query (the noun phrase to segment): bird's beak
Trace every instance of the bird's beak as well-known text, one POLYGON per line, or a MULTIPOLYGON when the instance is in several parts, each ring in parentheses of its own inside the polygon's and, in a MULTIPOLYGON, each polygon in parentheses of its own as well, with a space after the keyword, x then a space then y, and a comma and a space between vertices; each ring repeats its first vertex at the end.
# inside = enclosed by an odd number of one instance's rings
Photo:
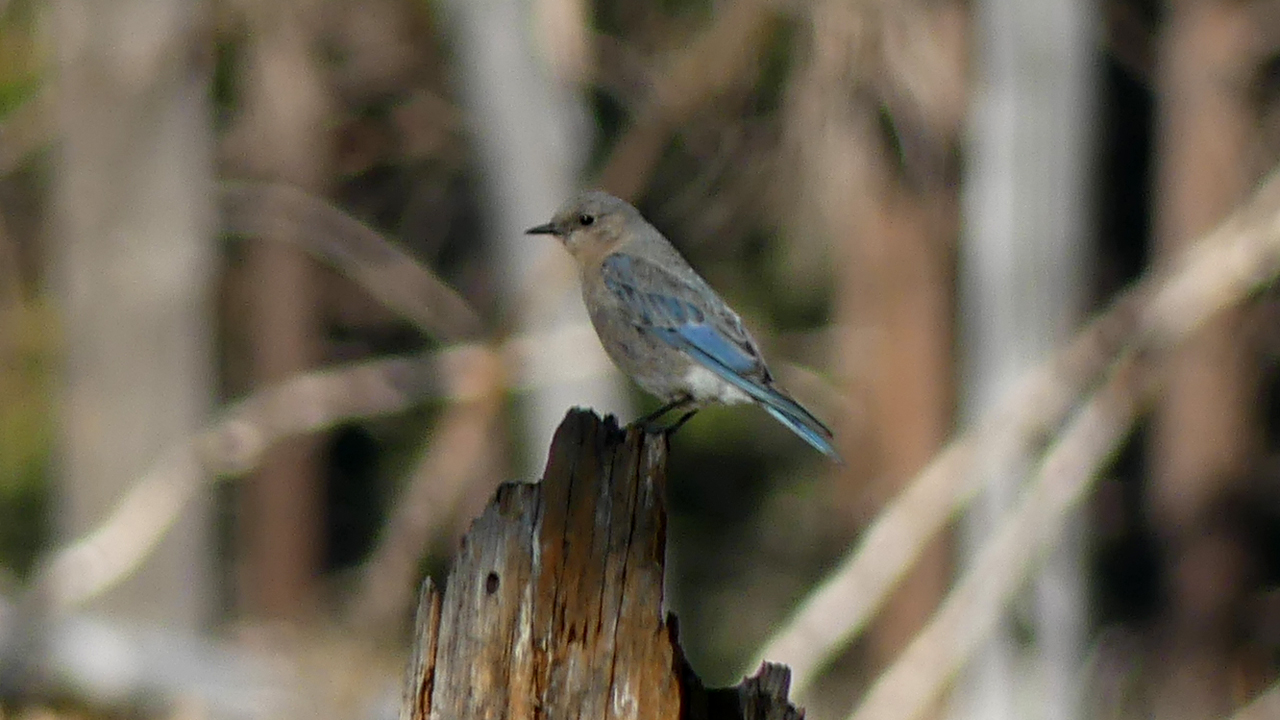
POLYGON ((560 233, 558 228, 552 223, 547 223, 535 226, 530 228, 525 231, 526 234, 535 235, 541 234, 546 235, 559 235, 560 233))

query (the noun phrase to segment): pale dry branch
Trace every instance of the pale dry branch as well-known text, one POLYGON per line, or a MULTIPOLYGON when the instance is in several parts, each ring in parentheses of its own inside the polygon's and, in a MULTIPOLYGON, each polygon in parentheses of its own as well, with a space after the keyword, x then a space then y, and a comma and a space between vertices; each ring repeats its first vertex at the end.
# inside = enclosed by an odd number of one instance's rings
POLYGON ((932 537, 973 497, 983 480, 973 469, 978 449, 992 468, 1033 448, 1061 425, 1082 393, 1124 348, 1140 354, 1164 349, 1180 341, 1217 311, 1240 302, 1280 273, 1280 174, 1274 171, 1245 205, 1182 257, 1177 264, 1148 276, 1118 299, 1108 311, 1094 320, 1048 363, 1021 382, 1015 391, 973 428, 954 440, 882 511, 841 566, 810 593, 787 624, 768 641, 758 657, 791 665, 798 695, 813 682, 826 660, 848 644, 865 626, 932 537))
MULTIPOLYGON (((48 607, 61 611, 93 598, 128 575, 151 552, 209 476, 244 473, 256 467, 266 449, 284 437, 316 431, 345 420, 395 413, 431 397, 473 398, 482 391, 469 382, 465 367, 493 355, 488 349, 475 345, 459 346, 435 356, 376 360, 337 369, 300 375, 264 389, 226 410, 210 428, 165 451, 123 497, 111 514, 95 529, 50 556, 34 590, 48 607)), ((476 337, 480 331, 479 317, 453 290, 384 237, 333 206, 297 188, 281 184, 232 182, 223 184, 221 198, 225 227, 231 233, 297 238, 308 252, 330 263, 364 286, 372 295, 415 323, 422 330, 440 340, 476 337)))
POLYGON ((591 329, 571 325, 534 336, 516 336, 503 345, 499 356, 472 357, 455 372, 466 379, 461 384, 471 401, 454 405, 447 411, 395 505, 396 511, 386 526, 382 539, 363 568, 359 591, 350 604, 349 622, 363 629, 397 627, 413 601, 418 563, 430 539, 443 528, 469 496, 468 487, 483 474, 494 450, 491 440, 500 417, 501 390, 508 385, 522 391, 541 384, 583 380, 602 376, 610 368, 589 362, 565 363, 561 359, 594 339, 591 329), (522 368, 522 376, 510 378, 511 368, 522 368))
POLYGON ((860 632, 924 548, 928 540, 980 489, 980 479, 970 472, 978 448, 987 456, 1010 457, 1019 454, 1064 420, 1079 393, 1090 384, 1136 326, 1135 306, 1141 293, 1135 290, 1078 336, 1051 364, 1029 378, 977 428, 951 442, 877 517, 847 560, 806 598, 790 622, 770 639, 759 655, 791 666, 798 695, 815 679, 824 662, 860 632))
POLYGON ((634 123, 616 144, 597 181, 600 186, 623 198, 634 198, 643 189, 667 142, 671 131, 741 76, 761 48, 762 41, 778 13, 778 9, 758 0, 745 0, 727 5, 705 32, 666 59, 655 78, 650 96, 634 123))
POLYGON ((57 678, 60 690, 73 692, 77 700, 101 707, 119 707, 129 702, 184 703, 199 716, 217 720, 259 720, 297 717, 306 697, 301 683, 285 659, 201 637, 173 627, 122 625, 100 617, 74 614, 48 622, 36 647, 24 635, 32 630, 22 609, 0 597, 0 695, 20 689, 3 684, 14 679, 2 671, 34 670, 57 678))
POLYGON ((878 678, 850 720, 909 720, 922 716, 972 654, 997 626, 1006 603, 1024 582, 1034 561, 1045 553, 1062 530, 1066 515, 1090 490, 1098 469, 1125 440, 1153 384, 1150 369, 1135 362, 1132 354, 1120 359, 1104 384, 1077 413, 1050 450, 1019 502, 1005 516, 997 530, 978 552, 972 566, 950 592, 927 626, 920 632, 893 665, 878 678))
MULTIPOLYGON (((47 607, 60 612, 85 602, 123 579, 146 558, 208 477, 246 474, 256 467, 268 447, 287 437, 319 431, 341 422, 396 413, 429 399, 449 399, 461 402, 472 414, 465 437, 474 440, 479 418, 495 419, 498 410, 489 406, 508 384, 509 367, 531 367, 534 371, 517 385, 524 388, 605 371, 606 367, 556 368, 548 352, 574 335, 555 334, 513 338, 497 352, 480 345, 459 345, 432 355, 374 360, 325 371, 304 374, 265 388, 228 408, 207 430, 162 454, 96 529, 51 554, 35 586, 47 607)), ((439 447, 440 456, 427 455, 425 474, 437 477, 446 472, 440 458, 448 458, 449 474, 455 469, 457 438, 451 435, 439 447)), ((424 528, 414 525, 418 520, 405 519, 404 528, 388 536, 419 537, 424 528)), ((401 560, 387 560, 387 568, 400 567, 401 560)), ((393 542, 397 548, 408 542, 402 538, 393 542)))
POLYGON ((348 605, 349 622, 360 629, 376 631, 383 628, 399 628, 413 602, 420 561, 431 540, 454 515, 469 486, 483 470, 495 449, 493 442, 501 414, 502 384, 496 363, 489 363, 487 367, 472 367, 481 394, 471 401, 452 404, 431 434, 430 441, 394 505, 395 510, 387 522, 377 546, 362 568, 358 590, 348 605))
POLYGON ((1248 704, 1232 715, 1230 720, 1273 720, 1280 717, 1280 683, 1276 683, 1248 704))
MULTIPOLYGON (((417 328, 438 341, 478 340, 483 326, 477 314, 461 296, 391 240, 322 199, 288 184, 247 181, 226 181, 221 184, 221 211, 224 231, 232 234, 294 239, 311 255, 335 267, 360 285, 376 299, 414 323, 417 328)), ((49 139, 47 100, 43 94, 19 106, 0 125, 0 175, 8 171, 49 139)))
POLYGON ((459 348, 439 356, 375 360, 333 370, 304 374, 265 388, 224 411, 223 416, 208 429, 164 453, 130 489, 107 518, 92 531, 50 555, 34 585, 46 608, 62 612, 95 596, 128 575, 148 555, 208 477, 246 472, 256 466, 265 450, 284 437, 321 430, 342 421, 394 413, 429 398, 471 392, 464 386, 450 387, 448 365, 474 361, 475 353, 488 353, 480 347, 459 348))
POLYGON ((224 230, 234 234, 293 239, 309 254, 333 266, 359 284, 376 299, 411 322, 424 333, 438 341, 474 340, 480 337, 483 328, 479 317, 464 299, 428 269, 415 261, 408 253, 376 231, 320 198, 288 184, 228 180, 221 185, 221 202, 224 230))

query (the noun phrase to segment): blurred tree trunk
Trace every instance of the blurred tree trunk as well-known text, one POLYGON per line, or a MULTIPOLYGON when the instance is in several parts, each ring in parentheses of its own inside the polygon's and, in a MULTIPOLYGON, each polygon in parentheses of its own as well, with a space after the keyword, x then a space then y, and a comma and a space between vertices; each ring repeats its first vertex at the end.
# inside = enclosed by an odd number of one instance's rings
MULTIPOLYGON (((274 0, 247 7, 250 16, 245 112, 234 147, 251 176, 288 182, 321 194, 327 177, 331 144, 326 125, 329 113, 328 91, 315 54, 318 19, 314 4, 305 0, 274 0)), ((323 490, 318 465, 316 438, 293 438, 270 450, 258 471, 243 484, 239 506, 239 599, 242 610, 259 617, 296 618, 314 609, 322 549, 323 490)), ((256 238, 248 256, 250 373, 256 386, 278 381, 315 366, 319 360, 318 268, 288 237, 256 238)))
MULTIPOLYGON (((194 433, 206 419, 212 399, 211 274, 214 261, 211 109, 208 98, 209 66, 199 43, 200 4, 179 1, 69 0, 56 3, 54 17, 59 50, 59 148, 55 158, 54 199, 56 222, 53 275, 64 318, 65 358, 59 446, 59 534, 66 538, 91 530, 161 452, 194 433)), ((202 627, 212 610, 210 507, 204 499, 191 504, 163 543, 137 572, 101 600, 99 607, 113 613, 186 628, 202 627)))
MULTIPOLYGON (((1160 677, 1157 687, 1156 718, 1212 717, 1228 710, 1226 628, 1219 605, 1228 598, 1220 583, 1226 563, 1221 542, 1205 533, 1214 504, 1257 456, 1261 440, 1254 420, 1256 379, 1239 327, 1242 311, 1232 311, 1203 330, 1168 362, 1166 389, 1155 415, 1151 437, 1151 514, 1166 552, 1171 594, 1163 624, 1160 677)), ((1247 95, 1254 19, 1249 5, 1225 0, 1167 2, 1167 15, 1161 32, 1156 81, 1158 118, 1155 221, 1157 262, 1170 263, 1188 244, 1222 219, 1240 200, 1254 179, 1251 161, 1252 117, 1247 95)))
MULTIPOLYGON (((938 451, 951 428, 954 409, 953 359, 953 249, 958 227, 958 194, 947 159, 958 138, 958 120, 963 114, 966 23, 959 3, 903 3, 883 17, 882 40, 888 80, 881 80, 881 106, 889 115, 896 147, 887 147, 879 133, 868 137, 873 182, 863 202, 848 205, 857 209, 841 288, 843 313, 873 330, 868 382, 871 394, 869 424, 878 461, 869 494, 877 509, 898 494, 938 451)), ((868 636, 876 670, 887 667, 927 622, 947 588, 952 566, 952 538, 944 533, 933 540, 891 598, 868 636)), ((877 116, 869 114, 866 128, 881 129, 877 116)))
MULTIPOLYGON (((842 469, 835 490, 841 508, 853 522, 889 499, 937 452, 949 429, 952 415, 951 250, 956 227, 956 195, 945 168, 962 111, 964 36, 962 16, 957 6, 941 2, 926 9, 907 3, 855 9, 840 1, 815 5, 809 58, 792 91, 793 133, 801 158, 802 214, 821 218, 820 233, 833 241, 837 263, 837 322, 844 345, 839 351, 848 392, 867 410, 864 421, 841 427, 842 453, 858 460, 842 469), (881 112, 887 112, 902 146, 890 147, 883 131, 881 112)), ((897 589, 868 636, 873 669, 887 666, 925 623, 945 590, 950 569, 948 537, 937 538, 897 589)))
MULTIPOLYGON (((858 254, 865 263, 846 263, 844 288, 856 281, 852 302, 865 301, 861 321, 874 328, 875 338, 871 373, 872 400, 870 425, 875 429, 878 481, 871 487, 877 507, 891 500, 936 453, 946 437, 953 409, 951 321, 952 315, 948 233, 956 227, 942 216, 956 209, 955 198, 945 191, 918 195, 902 187, 886 187, 876 198, 875 206, 859 217, 854 235, 863 250, 858 254)), ((869 641, 876 669, 887 667, 926 623, 946 590, 951 569, 951 538, 945 534, 935 538, 887 603, 884 612, 870 629, 869 641)))
MULTIPOLYGON (((468 121, 474 132, 484 178, 485 219, 494 244, 506 306, 520 328, 540 336, 537 359, 527 370, 531 389, 522 407, 528 449, 545 447, 567 407, 585 406, 631 419, 621 379, 594 338, 567 255, 546 238, 523 236, 523 229, 549 220, 555 209, 578 189, 579 175, 591 141, 592 124, 575 85, 584 72, 588 6, 581 0, 451 0, 445 3, 458 56, 453 68, 468 121)), ((529 457, 526 464, 533 473, 543 466, 544 457, 529 457)))
MULTIPOLYGON (((983 415, 1027 373, 1044 361, 1079 319, 1084 296, 1083 271, 1092 252, 1089 233, 1093 218, 1087 192, 1091 182, 1096 75, 1095 18, 1092 6, 1072 0, 985 0, 974 7, 975 56, 963 209, 964 225, 959 272, 962 415, 970 419, 983 415)), ((961 684, 956 716, 996 720, 1033 716, 1061 720, 1081 716, 1078 678, 1087 633, 1082 534, 1077 523, 1055 550, 1034 586, 1033 642, 1028 653, 1010 625, 979 654, 961 684)), ((976 550, 1019 492, 1031 462, 1028 455, 1004 468, 978 464, 993 483, 968 514, 964 533, 966 549, 976 550)))
POLYGON ((399 716, 403 720, 526 720, 572 718, 627 720, 802 720, 804 714, 787 699, 791 673, 785 666, 763 663, 757 673, 734 688, 707 689, 688 664, 676 636, 676 620, 664 603, 667 514, 666 435, 624 431, 587 410, 570 409, 555 434, 541 483, 504 483, 471 525, 454 559, 443 591, 426 578, 419 596, 413 650, 399 716))

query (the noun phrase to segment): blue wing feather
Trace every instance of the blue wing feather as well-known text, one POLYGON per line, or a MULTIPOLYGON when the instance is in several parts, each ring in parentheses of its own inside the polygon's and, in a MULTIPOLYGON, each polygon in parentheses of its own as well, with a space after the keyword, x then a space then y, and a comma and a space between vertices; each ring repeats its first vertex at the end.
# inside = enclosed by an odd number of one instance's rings
MULTIPOLYGON (((626 255, 614 254, 605 259, 602 265, 605 285, 630 312, 637 327, 688 356, 759 403, 776 419, 818 450, 839 461, 839 457, 830 440, 833 435, 828 428, 800 405, 764 382, 768 375, 759 357, 706 319, 706 313, 693 304, 666 292, 648 291, 637 287, 636 259, 626 255)), ((646 262, 646 272, 651 274, 661 270, 646 262)), ((679 279, 668 278, 675 288, 679 286, 679 279)))
POLYGON ((755 400, 776 419, 821 452, 839 461, 839 456, 830 440, 832 433, 824 424, 797 403, 769 386, 742 375, 723 363, 704 346, 690 341, 684 331, 668 331, 656 334, 669 344, 684 351, 705 367, 755 400))
POLYGON ((676 338, 663 338, 671 344, 687 344, 706 354, 708 358, 733 373, 746 373, 758 367, 759 363, 758 359, 742 351, 740 347, 710 325, 686 323, 670 329, 680 337, 676 338))

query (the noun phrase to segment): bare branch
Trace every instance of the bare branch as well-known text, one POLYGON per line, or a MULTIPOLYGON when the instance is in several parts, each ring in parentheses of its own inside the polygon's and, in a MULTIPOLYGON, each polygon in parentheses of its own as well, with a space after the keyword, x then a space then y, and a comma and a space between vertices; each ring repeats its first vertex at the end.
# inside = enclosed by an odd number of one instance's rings
POLYGON ((1024 380, 996 410, 950 444, 878 517, 846 560, 803 601, 790 622, 767 642, 759 657, 791 665, 798 694, 814 680, 824 662, 858 634, 933 536, 971 499, 983 480, 973 469, 977 448, 993 466, 1028 449, 1059 426, 1075 406, 1076 398, 1110 365, 1123 347, 1136 354, 1161 350, 1177 343, 1219 310, 1235 304, 1280 274, 1280 174, 1274 171, 1246 205, 1193 248, 1174 266, 1147 277, 1117 300, 1107 312, 1093 321, 1046 365, 1024 380))
MULTIPOLYGON (((539 337, 516 336, 498 352, 481 345, 460 345, 430 356, 383 359, 298 376, 263 389, 227 409, 209 429, 162 454, 95 530, 50 555, 35 586, 47 607, 60 612, 98 595, 128 575, 153 549, 208 477, 245 474, 256 467, 266 449, 283 438, 327 429, 340 422, 395 413, 432 398, 448 398, 465 403, 461 412, 473 415, 466 425, 474 431, 481 418, 491 421, 496 409, 482 410, 508 382, 508 367, 533 367, 533 371, 518 387, 574 379, 606 368, 553 366, 554 349, 574 336, 556 333, 539 337)), ((403 559, 390 559, 407 540, 430 532, 431 519, 401 518, 402 529, 389 531, 384 569, 370 569, 369 592, 380 592, 384 581, 373 578, 387 576, 403 559)), ((458 463, 456 436, 424 459, 424 474, 438 478, 444 471, 439 463, 447 461, 448 473, 475 464, 458 463)), ((380 619, 396 611, 389 607, 373 614, 380 619)))
POLYGON ((932 537, 981 488, 981 478, 971 471, 976 449, 981 448, 987 458, 1015 456, 1063 421, 1079 395, 1093 380, 1136 327, 1136 308, 1140 292, 1137 288, 1084 330, 1051 364, 1029 378, 983 422, 951 443, 878 515, 856 548, 837 571, 824 580, 803 602, 789 624, 771 638, 759 655, 791 666, 798 695, 816 676, 825 661, 859 633, 932 537))
POLYGON ((411 605, 418 582, 419 564, 432 539, 453 517, 469 486, 483 471, 496 449, 492 441, 500 417, 502 390, 498 367, 472 368, 480 376, 475 383, 484 388, 481 395, 468 402, 455 404, 448 409, 394 506, 394 513, 386 524, 378 545, 362 568, 358 591, 348 605, 349 621, 360 629, 399 628, 411 605))
MULTIPOLYGON (((431 396, 472 397, 479 391, 465 380, 464 366, 493 353, 478 346, 457 347, 436 357, 386 359, 298 376, 260 391, 227 410, 212 427, 163 453, 121 500, 110 516, 91 532, 51 555, 35 587, 48 608, 64 610, 99 594, 128 575, 151 552, 208 477, 249 471, 258 464, 264 451, 282 438, 323 429, 344 420, 398 412, 431 396)), ((292 186, 261 183, 226 183, 222 193, 223 212, 229 232, 299 238, 307 250, 344 271, 382 301, 440 340, 475 336, 481 327, 477 314, 445 284, 380 235, 334 207, 292 186)))
MULTIPOLYGON (((85 615, 70 615, 49 624, 37 653, 29 646, 11 641, 29 629, 19 626, 26 619, 18 608, 0 598, 0 668, 14 669, 13 663, 36 665, 81 699, 105 708, 136 700, 194 704, 197 716, 220 720, 255 720, 298 716, 307 696, 294 668, 278 657, 197 637, 170 627, 121 627, 103 619, 85 615)), ((13 687, 1 687, 0 691, 13 691, 13 687)))
POLYGON ((1006 603, 1026 578, 1034 560, 1043 554, 1062 529, 1065 516, 1091 488, 1098 467, 1108 459, 1127 436, 1153 386, 1150 369, 1139 365, 1129 353, 1112 370, 1105 385, 1081 408, 1045 458, 1019 503, 1008 513, 990 540, 983 545, 973 564, 948 595, 932 619, 888 670, 879 677, 850 720, 907 720, 920 717, 943 690, 954 675, 997 626, 1006 603))
POLYGON ((1272 720, 1280 716, 1280 683, 1276 683, 1247 705, 1231 716, 1231 720, 1272 720))
POLYGON ((126 576, 148 555, 207 478, 223 474, 242 473, 254 468, 267 448, 284 437, 323 429, 345 420, 399 412, 428 397, 473 392, 462 384, 449 385, 450 367, 474 362, 478 352, 487 357, 488 351, 478 347, 457 348, 439 356, 375 360, 338 369, 305 374, 266 388, 227 409, 212 427, 163 454, 120 501, 113 512, 95 530, 50 555, 35 586, 47 608, 62 612, 102 592, 126 576))
POLYGON ((666 59, 664 70, 658 74, 650 98, 631 127, 617 142, 597 181, 600 186, 624 198, 634 198, 644 187, 667 142, 670 131, 740 76, 758 51, 763 37, 778 11, 760 0, 744 0, 730 5, 717 15, 712 26, 696 39, 666 59))
POLYGON ((439 341, 473 340, 480 337, 482 326, 478 315, 461 296, 397 245, 376 231, 325 201, 291 185, 248 181, 230 181, 222 183, 221 204, 225 230, 234 234, 297 239, 305 251, 332 265, 358 283, 375 298, 413 323, 426 334, 439 341))

